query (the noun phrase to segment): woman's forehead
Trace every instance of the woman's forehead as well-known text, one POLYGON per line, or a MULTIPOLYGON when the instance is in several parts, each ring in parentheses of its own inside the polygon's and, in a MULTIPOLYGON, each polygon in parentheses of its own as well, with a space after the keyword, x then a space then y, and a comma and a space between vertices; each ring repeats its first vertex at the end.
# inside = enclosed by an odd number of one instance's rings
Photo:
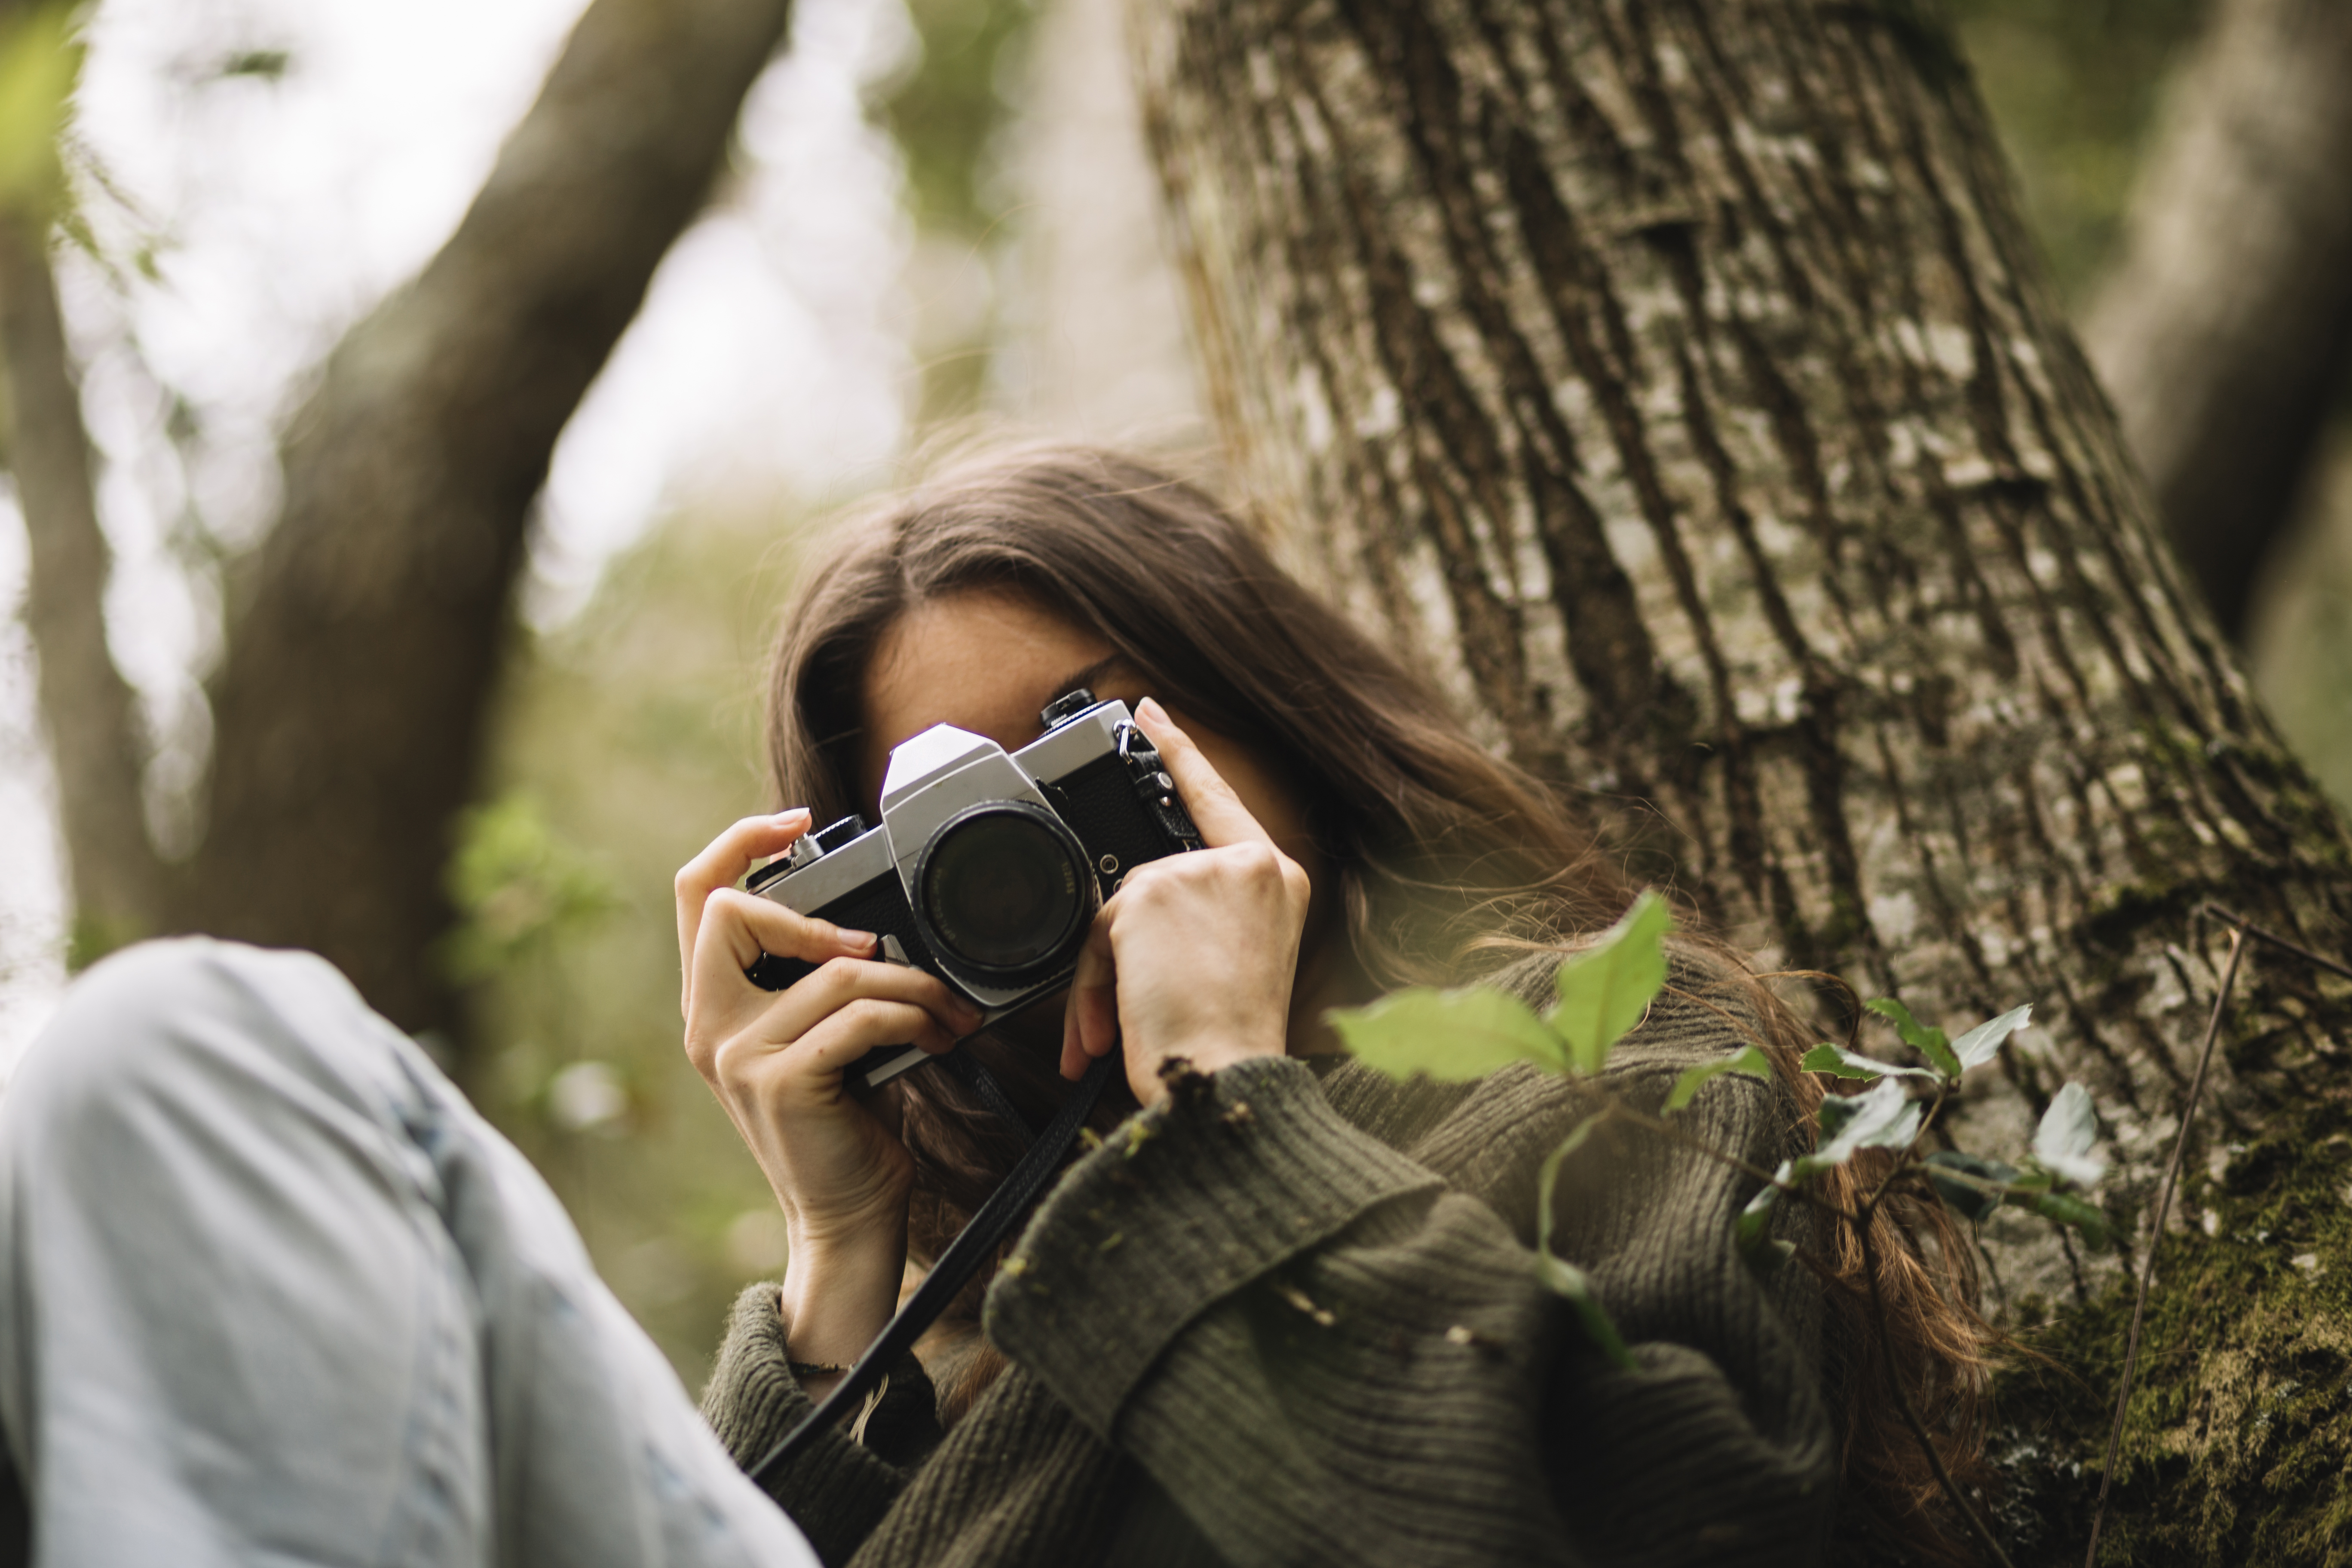
POLYGON ((884 634, 866 673, 863 700, 866 743, 861 762, 861 783, 869 800, 877 794, 890 748, 937 723, 950 723, 1015 750, 1039 733, 1038 711, 1045 703, 1073 686, 1118 681, 1131 672, 1108 639, 1022 597, 977 590, 918 605, 884 634))

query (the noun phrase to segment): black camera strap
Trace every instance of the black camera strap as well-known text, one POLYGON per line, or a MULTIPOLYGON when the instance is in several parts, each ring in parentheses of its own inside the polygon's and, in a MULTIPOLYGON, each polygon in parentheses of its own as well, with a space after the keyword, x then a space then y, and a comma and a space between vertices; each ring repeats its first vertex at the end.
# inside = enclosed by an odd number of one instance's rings
POLYGON ((1037 1131, 1015 1106, 996 1078, 964 1052, 957 1050, 935 1058, 939 1069, 946 1071, 980 1100, 983 1108, 1005 1123, 1023 1143, 1025 1148, 1036 1142, 1037 1131))
MULTIPOLYGON (((1084 1125, 1112 1073, 1120 1069, 1123 1056, 1116 1050, 1094 1061, 1044 1132, 1038 1136, 1007 1178, 939 1258, 925 1279, 862 1356, 811 1415, 746 1470, 755 1484, 803 1450, 816 1435, 857 1409, 992 1255, 1047 1185, 1084 1125)), ((1012 1110, 1000 1089, 987 1100, 1002 1103, 1001 1115, 1012 1110)), ((1014 1125, 1025 1131, 1025 1123, 1013 1112, 1014 1125)))

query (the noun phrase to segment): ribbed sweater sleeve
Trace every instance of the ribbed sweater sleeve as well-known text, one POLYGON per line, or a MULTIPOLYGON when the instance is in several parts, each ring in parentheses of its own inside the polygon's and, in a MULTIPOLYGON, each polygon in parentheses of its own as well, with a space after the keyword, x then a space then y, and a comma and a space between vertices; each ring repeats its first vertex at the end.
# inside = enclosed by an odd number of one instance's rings
MULTIPOLYGON (((1227 1068, 1148 1112, 1077 1167, 1040 1213, 987 1300, 989 1333, 1104 1439, 1139 1463, 1234 1568, 1311 1563, 1395 1565, 1816 1561, 1836 1469, 1807 1346, 1730 1248, 1729 1219, 1747 1189, 1738 1173, 1661 1144, 1568 1204, 1557 1249, 1591 1268, 1636 1345, 1640 1373, 1616 1372, 1583 1342, 1560 1301, 1537 1283, 1532 1252, 1495 1207, 1340 1117, 1303 1063, 1271 1058, 1227 1068), (1754 1468, 1753 1484, 1713 1469, 1728 1463, 1754 1468)), ((1457 1172, 1484 1162, 1508 1199, 1532 1190, 1532 1164, 1589 1107, 1571 1088, 1517 1071, 1480 1084, 1423 1146, 1455 1144, 1443 1163, 1457 1172)), ((1771 1089, 1714 1090, 1699 1134, 1749 1155, 1787 1131, 1771 1089)), ((1671 1056, 1686 1060, 1730 1047, 1720 1027, 1671 1056)), ((1646 1098, 1639 1069, 1621 1087, 1646 1098)))
MULTIPOLYGON (((766 1490, 791 1515, 827 1565, 845 1563, 897 1500, 909 1473, 939 1441, 935 1392, 917 1359, 909 1355, 890 1373, 889 1385, 866 1426, 867 1445, 854 1443, 842 1431, 827 1431, 766 1484, 766 1490)), ((772 1282, 750 1286, 739 1295, 730 1312, 727 1333, 702 1399, 703 1413, 737 1464, 748 1470, 814 1409, 789 1368, 785 1327, 778 1311, 778 1286, 772 1282)))
POLYGON ((1076 1170, 1036 1218, 986 1304, 990 1335, 1109 1442, 1136 1459, 1234 1568, 1262 1563, 1475 1564, 1575 1563, 1549 1504, 1538 1435, 1542 1379, 1554 1341, 1528 1261, 1493 1212, 1337 1115, 1304 1064, 1276 1058, 1228 1068, 1146 1113, 1076 1170))

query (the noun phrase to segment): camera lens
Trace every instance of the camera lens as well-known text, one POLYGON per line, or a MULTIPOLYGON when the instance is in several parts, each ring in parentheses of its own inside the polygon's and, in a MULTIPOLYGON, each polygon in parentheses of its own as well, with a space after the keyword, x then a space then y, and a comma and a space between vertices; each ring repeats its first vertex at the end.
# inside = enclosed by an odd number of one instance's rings
POLYGON ((1050 813, 1027 803, 999 801, 971 807, 949 821, 933 837, 921 856, 917 879, 925 939, 950 963, 1009 985, 1041 977, 1073 956, 1092 913, 1094 881, 1087 868, 1083 849, 1066 827, 1050 813))

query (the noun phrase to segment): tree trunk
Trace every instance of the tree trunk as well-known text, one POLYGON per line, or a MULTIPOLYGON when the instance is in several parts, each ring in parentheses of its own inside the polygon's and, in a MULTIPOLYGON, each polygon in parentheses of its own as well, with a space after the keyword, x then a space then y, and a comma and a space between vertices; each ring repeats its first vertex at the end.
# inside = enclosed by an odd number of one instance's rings
POLYGON ((2241 633, 2257 566, 2287 515, 2352 354, 2352 7, 2337 0, 2226 0, 2169 100, 2128 213, 2121 260, 2105 281, 2085 319, 2083 340, 2114 400, 2126 442, 2146 470, 2161 518, 2226 631, 2241 633))
POLYGON ((73 958, 106 950, 154 930, 163 874, 151 848, 140 785, 142 765, 132 693, 111 659, 102 612, 111 558, 95 510, 89 447, 72 376, 47 250, 49 222, 47 209, 0 213, 0 363, 4 363, 8 416, 6 450, 30 548, 26 619, 38 658, 38 700, 52 753, 59 814, 72 879, 73 958))
MULTIPOLYGON (((1167 195, 1209 392, 1232 460, 1290 558, 1446 679, 1486 735, 1580 799, 1646 881, 1675 881, 1723 930, 1781 966, 1824 969, 1955 1025, 2030 1000, 2038 1026, 1959 1124, 1965 1145, 2007 1152, 2062 1079, 2093 1089, 2120 1163, 2105 1194, 2132 1238, 2179 1113, 2221 946, 2194 911, 2214 899, 2325 952, 2352 947, 2352 865, 2340 825, 2251 700, 2246 680, 2160 540, 2108 410, 2053 304, 1965 65, 1916 6, 1775 1, 1154 0, 1138 26, 1146 121, 1167 195)), ((2188 1193, 2186 1232, 2169 1237, 2107 1540, 2110 1561, 2223 1561, 2331 1537, 2311 1455, 2343 1452, 2352 1338, 2321 1327, 2319 1286, 2351 1270, 2335 1133, 2352 1034, 2343 987, 2258 952, 2242 986, 2210 1126, 2257 1151, 2188 1193)), ((1992 1251, 2013 1304, 2080 1296, 2051 1342, 2108 1391, 2122 1348, 2111 1273, 2085 1291, 2056 1241, 2021 1221, 1992 1251)), ((2012 1388, 2011 1412, 2063 1460, 2098 1464, 2102 1395, 2012 1388)), ((2088 1525, 2059 1463, 2019 1493, 2021 1545, 2054 1560, 2088 1525)))
POLYGON ((351 975, 375 1005, 409 1028, 449 1026, 452 1001, 428 951, 450 918, 442 879, 450 816, 475 784, 484 719, 530 514, 556 437, 638 306, 657 261, 699 208, 725 157, 741 99, 782 36, 788 0, 594 0, 455 236, 418 278, 383 304, 338 347, 284 444, 285 499, 280 521, 233 585, 229 655, 215 687, 215 745, 209 822, 177 920, 189 928, 320 951, 351 975))

